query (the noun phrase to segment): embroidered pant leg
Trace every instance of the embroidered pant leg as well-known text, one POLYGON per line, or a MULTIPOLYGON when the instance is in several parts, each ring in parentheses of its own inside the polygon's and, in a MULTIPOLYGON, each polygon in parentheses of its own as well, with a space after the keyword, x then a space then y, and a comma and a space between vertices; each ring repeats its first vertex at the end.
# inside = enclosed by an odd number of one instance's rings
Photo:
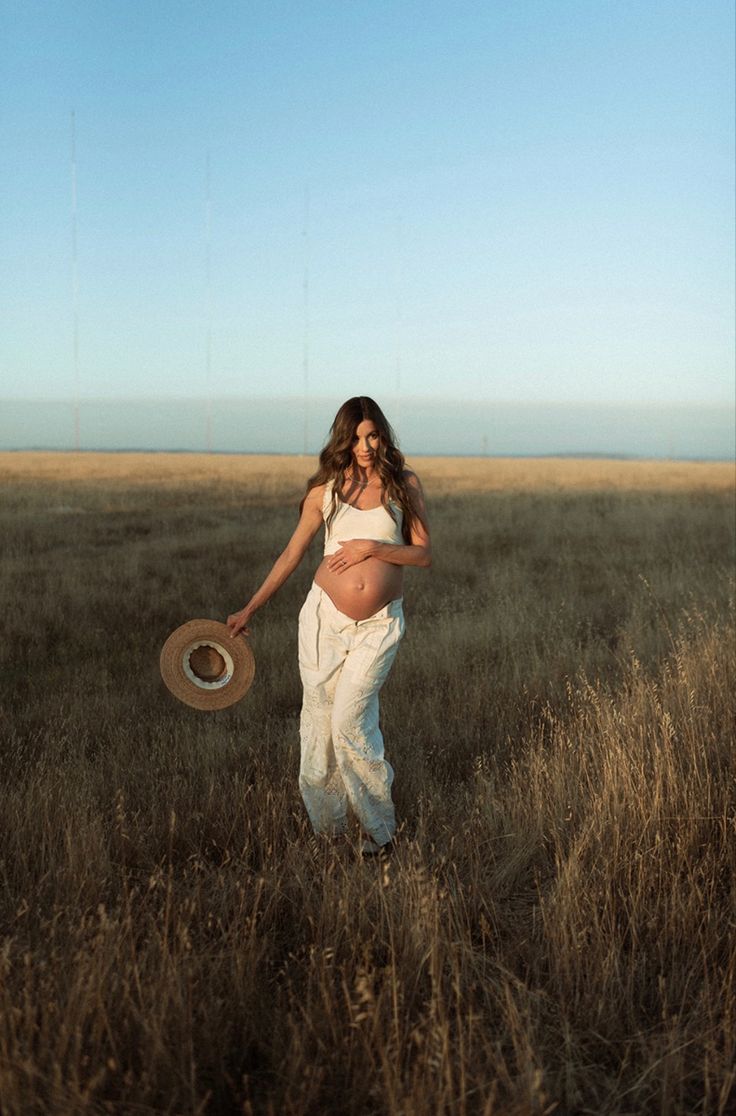
POLYGON ((384 754, 384 744, 379 725, 379 694, 393 663, 405 628, 401 601, 393 601, 369 619, 353 624, 349 630, 350 647, 337 679, 332 706, 332 740, 337 763, 350 804, 365 833, 381 846, 391 840, 396 830, 395 812, 391 794, 394 773, 384 754))
POLYGON ((303 688, 303 700, 300 719, 300 738, 301 750, 299 780, 300 791, 314 831, 328 833, 344 832, 347 824, 347 800, 342 777, 338 769, 333 745, 331 721, 333 700, 341 666, 347 652, 338 634, 333 632, 328 617, 320 613, 321 591, 313 585, 299 616, 299 665, 303 688))

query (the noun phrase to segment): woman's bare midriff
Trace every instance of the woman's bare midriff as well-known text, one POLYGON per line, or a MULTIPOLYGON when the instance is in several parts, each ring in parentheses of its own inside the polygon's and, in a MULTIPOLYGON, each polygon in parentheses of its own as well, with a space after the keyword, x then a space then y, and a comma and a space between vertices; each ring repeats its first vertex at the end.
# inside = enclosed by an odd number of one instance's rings
POLYGON ((328 560, 325 556, 317 571, 313 581, 326 592, 338 610, 355 620, 367 619, 391 601, 402 597, 403 579, 402 567, 374 558, 368 558, 339 574, 333 573, 328 567, 328 560))

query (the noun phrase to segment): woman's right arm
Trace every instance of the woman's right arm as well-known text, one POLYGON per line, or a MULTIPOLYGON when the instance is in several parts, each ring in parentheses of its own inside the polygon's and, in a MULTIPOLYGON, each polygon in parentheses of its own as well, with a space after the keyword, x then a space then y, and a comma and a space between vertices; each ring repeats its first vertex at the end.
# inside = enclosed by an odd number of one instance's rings
POLYGON ((227 617, 227 623, 232 638, 239 634, 249 634, 247 625, 254 613, 274 595, 300 563, 310 544, 323 522, 322 507, 324 484, 311 488, 306 497, 298 525, 286 547, 277 559, 268 575, 243 609, 227 617))

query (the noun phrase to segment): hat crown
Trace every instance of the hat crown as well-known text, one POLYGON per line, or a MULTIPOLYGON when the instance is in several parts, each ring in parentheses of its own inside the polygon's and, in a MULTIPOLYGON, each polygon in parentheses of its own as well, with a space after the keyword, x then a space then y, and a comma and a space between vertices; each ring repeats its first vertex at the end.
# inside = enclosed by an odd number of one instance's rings
POLYGON ((226 662, 221 653, 214 647, 203 644, 192 651, 189 657, 189 664, 192 671, 197 677, 207 682, 217 681, 226 673, 226 662))

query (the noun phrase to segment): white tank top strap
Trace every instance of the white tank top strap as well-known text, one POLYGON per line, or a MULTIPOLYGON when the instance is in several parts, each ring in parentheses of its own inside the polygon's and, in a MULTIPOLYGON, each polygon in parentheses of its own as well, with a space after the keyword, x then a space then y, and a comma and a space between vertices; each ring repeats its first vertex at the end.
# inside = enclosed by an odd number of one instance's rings
POLYGON ((334 480, 331 479, 326 482, 323 495, 322 507, 323 519, 326 519, 331 504, 333 488, 334 488, 334 480))

